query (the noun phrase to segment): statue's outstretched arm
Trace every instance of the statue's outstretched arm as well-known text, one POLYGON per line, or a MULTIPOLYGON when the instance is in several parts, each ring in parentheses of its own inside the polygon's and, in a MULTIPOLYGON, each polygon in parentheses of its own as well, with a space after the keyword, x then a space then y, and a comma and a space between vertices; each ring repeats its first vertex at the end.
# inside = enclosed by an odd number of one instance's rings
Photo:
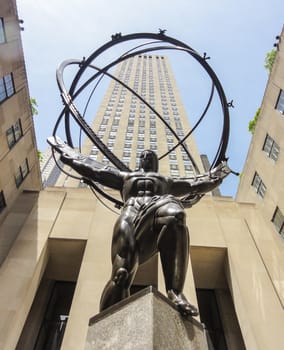
POLYGON ((67 145, 57 137, 56 139, 53 137, 48 138, 48 142, 57 152, 61 154, 60 160, 65 164, 68 165, 84 178, 89 179, 93 181, 98 182, 103 185, 118 190, 122 190, 123 184, 123 175, 118 169, 111 167, 105 166, 102 164, 81 154, 72 148, 67 145))
POLYGON ((190 195, 188 196, 202 195, 213 190, 222 183, 223 178, 225 178, 231 171, 227 165, 228 164, 224 161, 211 171, 190 181, 186 180, 174 180, 172 186, 171 193, 174 195, 179 196, 190 195))

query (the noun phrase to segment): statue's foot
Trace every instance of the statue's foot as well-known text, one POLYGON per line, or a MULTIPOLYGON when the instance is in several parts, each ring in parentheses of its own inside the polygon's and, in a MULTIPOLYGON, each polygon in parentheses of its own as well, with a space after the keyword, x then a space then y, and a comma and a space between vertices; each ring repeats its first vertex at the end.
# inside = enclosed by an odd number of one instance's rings
POLYGON ((177 293, 173 290, 169 290, 168 293, 168 297, 178 308, 181 314, 185 316, 198 316, 199 313, 196 307, 188 302, 186 298, 183 294, 184 293, 177 293))
POLYGON ((116 273, 113 280, 114 280, 115 284, 119 286, 123 286, 128 278, 129 276, 129 275, 128 271, 124 268, 119 268, 116 272, 116 273))

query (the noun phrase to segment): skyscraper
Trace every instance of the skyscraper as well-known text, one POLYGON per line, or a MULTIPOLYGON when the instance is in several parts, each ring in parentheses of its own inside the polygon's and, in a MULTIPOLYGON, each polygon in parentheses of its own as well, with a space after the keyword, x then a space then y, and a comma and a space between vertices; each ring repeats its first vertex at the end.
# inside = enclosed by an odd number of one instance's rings
POLYGON ((41 172, 42 182, 43 188, 47 187, 54 186, 60 175, 60 170, 58 166, 57 167, 56 162, 61 166, 63 166, 60 161, 59 159, 59 155, 54 155, 57 161, 54 160, 52 151, 50 147, 46 150, 47 151, 41 153, 40 168, 41 172))
MULTIPOLYGON (((118 82, 112 81, 109 86, 94 120, 92 127, 104 143, 128 166, 132 169, 137 168, 140 152, 146 149, 154 150, 160 156, 166 153, 173 148, 177 141, 172 131, 162 123, 155 113, 142 101, 130 92, 118 82)), ((139 55, 120 63, 115 74, 121 81, 128 85, 152 106, 171 127, 179 138, 183 138, 189 130, 189 124, 168 58, 164 56, 154 55, 139 55)), ((193 165, 182 146, 177 148, 160 161, 159 170, 163 174, 175 177, 194 177, 195 173, 193 165)), ((100 155, 100 151, 87 140, 83 148, 83 154, 90 154, 91 158, 108 163, 108 159, 100 155)), ((190 137, 186 142, 189 150, 198 167, 202 172, 203 168, 194 139, 190 137)), ((66 179, 66 175, 63 175, 56 185, 72 186, 78 184, 71 179, 66 179)))

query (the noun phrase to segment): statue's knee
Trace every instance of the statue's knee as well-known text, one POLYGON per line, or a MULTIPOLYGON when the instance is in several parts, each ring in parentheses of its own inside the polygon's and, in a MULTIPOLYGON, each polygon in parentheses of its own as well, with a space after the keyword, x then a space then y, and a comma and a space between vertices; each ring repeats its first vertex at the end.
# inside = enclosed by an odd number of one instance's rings
POLYGON ((185 210, 179 209, 181 210, 177 210, 175 214, 174 219, 175 223, 179 225, 184 225, 186 220, 186 215, 184 211, 185 210))

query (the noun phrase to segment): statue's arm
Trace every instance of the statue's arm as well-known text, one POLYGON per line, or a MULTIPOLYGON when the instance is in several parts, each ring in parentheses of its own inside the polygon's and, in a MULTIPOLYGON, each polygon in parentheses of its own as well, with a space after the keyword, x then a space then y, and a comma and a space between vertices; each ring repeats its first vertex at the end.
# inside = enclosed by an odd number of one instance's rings
POLYGON ((49 137, 47 140, 51 147, 57 152, 61 155, 60 158, 63 163, 68 165, 84 178, 97 182, 103 185, 111 188, 116 189, 121 191, 123 186, 123 181, 125 173, 123 173, 114 167, 106 166, 99 162, 83 155, 72 148, 65 143, 58 137, 49 137))
POLYGON ((63 153, 60 158, 62 162, 68 165, 84 178, 86 178, 99 183, 104 186, 119 190, 122 190, 123 184, 123 173, 117 169, 110 167, 105 167, 101 169, 96 168, 84 160, 80 160, 72 158, 67 155, 63 153))
POLYGON ((223 178, 225 178, 231 171, 228 166, 226 162, 222 162, 221 164, 208 173, 189 181, 187 180, 173 180, 171 187, 171 194, 178 196, 190 195, 191 196, 198 195, 202 195, 213 190, 222 183, 223 178))

